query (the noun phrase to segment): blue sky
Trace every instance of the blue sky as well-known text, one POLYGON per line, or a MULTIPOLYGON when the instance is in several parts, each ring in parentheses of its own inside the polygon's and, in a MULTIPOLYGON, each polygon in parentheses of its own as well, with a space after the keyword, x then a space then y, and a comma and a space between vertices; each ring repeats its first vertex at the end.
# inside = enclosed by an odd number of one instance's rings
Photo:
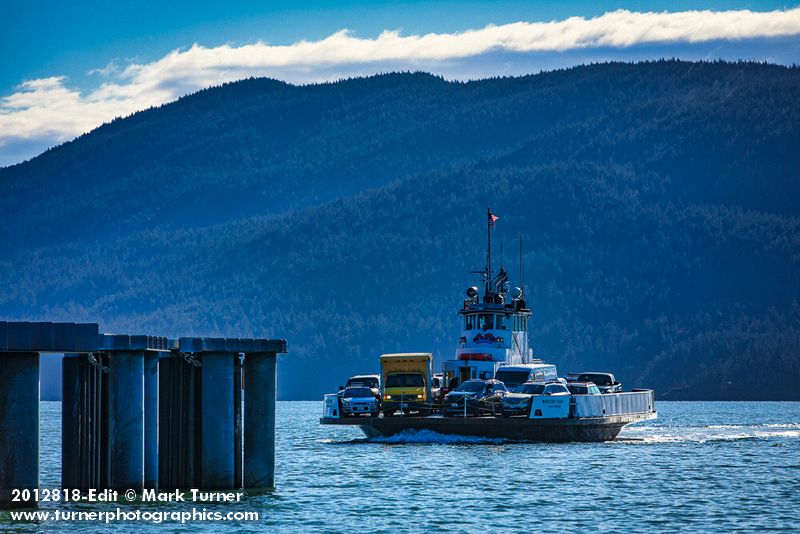
POLYGON ((170 100, 203 87, 248 75, 267 75, 299 83, 398 69, 428 70, 455 79, 521 74, 586 62, 612 59, 633 60, 673 56, 691 59, 762 59, 782 64, 800 63, 800 12, 793 3, 730 1, 637 1, 621 2, 571 1, 502 1, 488 3, 420 0, 397 2, 313 1, 297 2, 275 1, 178 2, 145 0, 134 2, 5 0, 0 19, 0 166, 19 162, 115 117, 170 100), (689 13, 681 19, 643 17, 648 12, 689 13), (724 18, 690 13, 699 10, 733 14, 724 18), (534 23, 557 21, 555 28, 541 28, 534 23), (485 31, 453 39, 469 29, 485 31), (282 46, 252 47, 256 42, 282 46), (603 16, 624 9, 622 16, 603 16), (297 46, 302 40, 319 45, 297 46), (568 23, 570 17, 582 17, 577 23, 568 23), (399 32, 379 38, 385 30, 399 32), (630 31, 647 24, 647 31, 630 31), (781 12, 769 17, 757 16, 776 11, 781 12), (485 29, 496 24, 501 30, 485 29), (420 38, 435 33, 437 38, 420 38), (350 34, 336 34, 346 28, 350 34))
POLYGON ((447 0, 426 0, 395 2, 317 1, 170 1, 138 0, 134 2, 121 2, 93 0, 64 1, 15 0, 3 2, 3 15, 0 19, 0 94, 6 94, 25 79, 64 74, 78 82, 88 70, 125 59, 154 60, 170 50, 198 43, 212 47, 225 43, 244 44, 260 40, 278 44, 287 44, 303 39, 320 39, 346 27, 360 37, 374 37, 385 29, 399 29, 406 33, 450 32, 520 21, 545 21, 576 16, 590 17, 618 9, 634 11, 683 11, 696 9, 768 11, 793 7, 798 4, 775 1, 623 1, 603 2, 583 0, 561 1, 548 0, 534 1, 461 2, 447 0))

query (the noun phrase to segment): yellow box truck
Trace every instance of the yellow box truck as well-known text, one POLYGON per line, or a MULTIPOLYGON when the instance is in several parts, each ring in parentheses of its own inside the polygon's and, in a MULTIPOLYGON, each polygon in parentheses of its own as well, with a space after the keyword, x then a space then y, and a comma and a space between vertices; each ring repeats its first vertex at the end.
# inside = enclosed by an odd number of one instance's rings
POLYGON ((407 415, 413 411, 417 412, 421 415, 427 415, 431 413, 433 406, 433 400, 431 395, 432 367, 433 357, 431 353, 403 353, 399 354, 385 354, 380 357, 382 380, 382 392, 381 396, 383 416, 392 416, 395 412, 400 411, 407 415))

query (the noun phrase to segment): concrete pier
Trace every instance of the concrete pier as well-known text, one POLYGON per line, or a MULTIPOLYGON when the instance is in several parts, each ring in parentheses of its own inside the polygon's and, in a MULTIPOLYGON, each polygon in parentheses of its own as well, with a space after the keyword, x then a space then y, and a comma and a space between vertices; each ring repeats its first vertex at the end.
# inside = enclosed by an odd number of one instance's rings
POLYGON ((275 354, 287 352, 285 340, 237 338, 179 338, 99 334, 97 324, 8 322, 0 321, 0 509, 11 507, 11 489, 36 489, 38 485, 39 418, 39 353, 48 352, 63 353, 62 487, 73 489, 183 489, 195 487, 231 490, 245 485, 250 488, 268 488, 274 484, 275 354), (247 375, 247 396, 243 400, 242 375, 247 375), (246 354, 246 371, 241 364, 241 354, 246 354))
POLYGON ((39 476, 39 354, 35 352, 14 352, 0 353, 0 508, 21 507, 31 507, 31 502, 12 502, 11 489, 25 489, 32 490, 38 488, 39 476))
POLYGON ((234 478, 235 464, 234 453, 234 369, 233 354, 221 352, 204 352, 201 358, 201 428, 201 487, 205 489, 221 489, 234 487, 234 478))
POLYGON ((130 489, 142 491, 144 484, 144 351, 117 351, 109 356, 108 388, 110 477, 109 484, 111 489, 121 490, 130 489))
POLYGON ((144 357, 144 484, 146 488, 156 489, 158 485, 158 422, 159 384, 159 352, 147 351, 144 357))
POLYGON ((276 353, 246 353, 244 361, 245 404, 244 409, 244 487, 251 489, 266 489, 274 487, 275 455, 275 417, 276 395, 276 353))

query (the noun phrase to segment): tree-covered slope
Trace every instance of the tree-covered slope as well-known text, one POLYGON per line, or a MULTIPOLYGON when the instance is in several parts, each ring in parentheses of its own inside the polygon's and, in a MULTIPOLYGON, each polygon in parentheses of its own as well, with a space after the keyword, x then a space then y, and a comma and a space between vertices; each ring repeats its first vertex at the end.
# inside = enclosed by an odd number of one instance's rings
POLYGON ((526 77, 453 84, 425 75, 390 75, 309 87, 293 87, 267 80, 250 80, 203 92, 109 125, 27 163, 0 171, 0 201, 9 216, 0 220, 9 237, 0 247, 0 316, 101 321, 105 329, 176 334, 285 336, 292 352, 281 362, 281 395, 285 398, 315 398, 351 373, 375 370, 380 351, 434 350, 440 361, 450 354, 458 336, 457 311, 471 271, 482 264, 485 207, 490 204, 501 217, 496 236, 505 240, 505 263, 515 267, 516 236, 525 236, 525 277, 533 310, 534 350, 566 372, 592 368, 616 370, 628 385, 654 386, 661 398, 797 398, 800 375, 800 160, 800 69, 751 64, 659 62, 634 65, 596 65, 526 77), (85 215, 87 197, 116 198, 85 215))

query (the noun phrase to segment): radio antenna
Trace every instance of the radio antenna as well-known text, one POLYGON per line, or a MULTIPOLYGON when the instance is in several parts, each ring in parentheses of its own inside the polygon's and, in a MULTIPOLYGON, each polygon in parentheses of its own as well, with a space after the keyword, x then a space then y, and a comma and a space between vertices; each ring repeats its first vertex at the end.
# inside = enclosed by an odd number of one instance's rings
POLYGON ((520 287, 522 295, 523 301, 525 298, 524 270, 523 263, 523 238, 522 233, 520 233, 519 240, 519 265, 520 287))
POLYGON ((485 294, 488 298, 490 291, 489 283, 491 274, 491 222, 492 224, 491 215, 491 209, 487 207, 487 252, 486 265, 485 288, 485 294))

